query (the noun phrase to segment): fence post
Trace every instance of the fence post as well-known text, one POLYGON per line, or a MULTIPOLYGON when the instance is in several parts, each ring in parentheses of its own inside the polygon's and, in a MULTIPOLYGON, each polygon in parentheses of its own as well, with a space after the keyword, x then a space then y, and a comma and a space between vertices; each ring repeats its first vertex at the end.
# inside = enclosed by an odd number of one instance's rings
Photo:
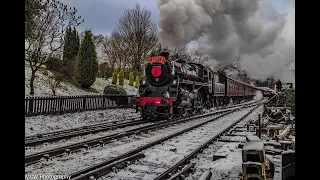
POLYGON ((84 96, 83 99, 83 103, 82 110, 85 110, 86 98, 86 96, 84 96))
POLYGON ((28 114, 31 115, 32 115, 33 111, 33 97, 30 97, 29 100, 28 104, 29 102, 29 110, 28 114))
POLYGON ((103 105, 102 109, 106 109, 105 98, 105 94, 102 95, 103 99, 103 105))

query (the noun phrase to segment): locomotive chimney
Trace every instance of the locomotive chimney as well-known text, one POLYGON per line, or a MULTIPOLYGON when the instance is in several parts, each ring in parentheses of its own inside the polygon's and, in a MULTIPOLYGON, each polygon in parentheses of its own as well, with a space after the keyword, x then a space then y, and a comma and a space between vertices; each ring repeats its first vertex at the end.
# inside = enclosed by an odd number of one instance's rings
POLYGON ((166 60, 169 60, 169 55, 170 53, 166 51, 163 51, 159 54, 164 57, 165 57, 166 60))

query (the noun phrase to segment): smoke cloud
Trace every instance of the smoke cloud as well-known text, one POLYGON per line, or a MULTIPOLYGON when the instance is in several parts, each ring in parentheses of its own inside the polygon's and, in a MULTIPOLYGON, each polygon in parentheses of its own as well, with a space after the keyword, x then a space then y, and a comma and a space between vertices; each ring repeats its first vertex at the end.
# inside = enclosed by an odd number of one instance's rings
MULTIPOLYGON (((294 64, 294 51, 295 47, 294 30, 295 23, 294 12, 294 0, 288 1, 288 14, 281 14, 270 4, 265 1, 257 0, 158 0, 157 4, 160 10, 160 38, 163 45, 169 48, 178 48, 183 47, 192 41, 197 41, 201 49, 212 58, 212 64, 228 65, 236 56, 242 56, 241 67, 247 71, 253 79, 261 79, 278 74, 284 71, 288 70, 288 66, 294 64)), ((291 77, 282 78, 282 75, 278 75, 280 79, 285 81, 291 77)))

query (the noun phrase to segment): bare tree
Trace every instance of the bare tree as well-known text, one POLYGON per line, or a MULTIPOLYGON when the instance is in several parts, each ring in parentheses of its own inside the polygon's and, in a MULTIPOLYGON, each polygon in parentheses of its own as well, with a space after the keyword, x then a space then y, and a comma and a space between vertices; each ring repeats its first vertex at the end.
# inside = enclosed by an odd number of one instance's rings
POLYGON ((249 84, 252 80, 249 75, 247 71, 242 68, 240 63, 243 58, 244 57, 238 56, 236 56, 232 61, 231 63, 226 66, 223 67, 222 70, 223 71, 228 75, 234 78, 242 81, 249 84))
POLYGON ((106 38, 102 35, 93 35, 92 38, 96 49, 98 61, 100 63, 101 61, 102 63, 104 59, 105 59, 103 51, 103 46, 105 39, 106 38))
POLYGON ((46 82, 49 86, 53 94, 53 96, 56 96, 56 89, 60 87, 61 82, 63 78, 63 75, 61 73, 55 72, 54 74, 47 71, 45 71, 44 74, 45 76, 46 74, 47 78, 46 82))
POLYGON ((133 9, 126 9, 123 16, 119 20, 116 28, 109 39, 105 50, 108 54, 108 58, 114 61, 119 60, 119 66, 127 66, 131 65, 131 67, 135 74, 136 74, 142 70, 141 64, 143 63, 147 56, 147 55, 156 44, 157 42, 157 30, 156 23, 151 20, 151 11, 144 8, 142 10, 138 2, 133 9))
POLYGON ((129 60, 130 62, 130 56, 132 56, 132 54, 127 50, 129 45, 129 44, 124 41, 124 39, 125 37, 120 35, 117 31, 114 30, 111 35, 110 37, 106 37, 106 39, 103 45, 104 52, 106 55, 108 60, 108 64, 113 70, 115 67, 122 68, 128 68, 130 65, 129 60))
POLYGON ((32 36, 26 36, 25 41, 25 60, 29 62, 31 70, 32 70, 30 82, 30 94, 34 94, 34 87, 33 85, 36 71, 54 54, 60 53, 64 42, 64 33, 68 27, 73 26, 77 26, 84 21, 80 21, 81 17, 76 17, 75 15, 77 11, 75 8, 68 8, 67 6, 56 0, 36 0, 41 7, 38 11, 38 13, 34 14, 33 19, 34 23, 32 27, 32 36))
POLYGON ((202 49, 201 49, 198 47, 194 48, 190 51, 190 58, 189 62, 191 62, 198 63, 203 65, 207 65, 208 61, 209 63, 210 58, 209 56, 203 53, 202 49))

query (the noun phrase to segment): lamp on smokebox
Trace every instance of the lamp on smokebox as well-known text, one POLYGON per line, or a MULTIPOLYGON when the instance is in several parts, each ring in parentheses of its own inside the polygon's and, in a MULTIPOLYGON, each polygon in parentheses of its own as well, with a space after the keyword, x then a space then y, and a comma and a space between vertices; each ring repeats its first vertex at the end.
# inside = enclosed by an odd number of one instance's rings
POLYGON ((166 98, 170 98, 170 95, 168 91, 167 90, 164 94, 165 99, 166 98))

